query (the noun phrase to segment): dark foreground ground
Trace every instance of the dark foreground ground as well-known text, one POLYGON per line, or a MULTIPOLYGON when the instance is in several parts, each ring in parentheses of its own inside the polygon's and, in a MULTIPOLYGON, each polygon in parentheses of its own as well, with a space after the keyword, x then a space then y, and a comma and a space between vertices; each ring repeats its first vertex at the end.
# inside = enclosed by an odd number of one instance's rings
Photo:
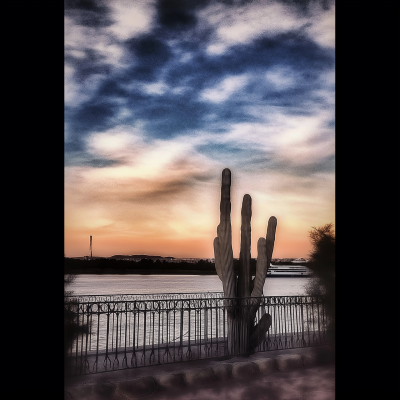
POLYGON ((158 392, 145 398, 148 400, 185 400, 189 399, 198 400, 288 400, 335 400, 335 367, 332 363, 332 365, 318 366, 284 372, 277 372, 269 374, 262 374, 248 378, 238 378, 212 384, 208 387, 198 388, 188 388, 181 390, 158 392))
POLYGON ((262 400, 335 400, 335 363, 334 351, 327 346, 317 348, 291 349, 257 353, 249 357, 237 357, 221 360, 203 360, 159 366, 144 367, 133 370, 116 371, 99 374, 70 378, 66 380, 64 396, 65 400, 122 400, 135 399, 158 400, 262 400))

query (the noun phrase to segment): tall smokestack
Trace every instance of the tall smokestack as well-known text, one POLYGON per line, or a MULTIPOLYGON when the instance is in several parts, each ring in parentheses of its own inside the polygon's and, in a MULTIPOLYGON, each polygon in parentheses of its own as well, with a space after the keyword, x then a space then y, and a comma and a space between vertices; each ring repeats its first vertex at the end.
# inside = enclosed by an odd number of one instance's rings
POLYGON ((90 234, 90 258, 92 258, 92 237, 90 234))

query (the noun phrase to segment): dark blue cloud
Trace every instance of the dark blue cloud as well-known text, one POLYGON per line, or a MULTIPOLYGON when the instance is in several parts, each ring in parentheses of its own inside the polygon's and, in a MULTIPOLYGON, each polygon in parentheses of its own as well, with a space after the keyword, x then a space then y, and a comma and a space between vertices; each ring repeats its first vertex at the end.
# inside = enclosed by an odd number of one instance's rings
POLYGON ((331 120, 330 119, 326 125, 327 128, 331 128, 334 129, 335 127, 335 121, 336 120, 332 119, 331 120))
POLYGON ((161 138, 170 138, 183 133, 188 132, 193 129, 197 129, 201 127, 203 118, 208 112, 210 106, 192 100, 188 101, 180 98, 172 101, 170 97, 158 99, 150 99, 138 110, 137 115, 146 120, 146 132, 153 137, 161 138))
POLYGON ((173 85, 189 85, 198 91, 207 88, 221 80, 226 76, 247 73, 264 73, 268 68, 276 65, 293 67, 299 71, 303 71, 305 79, 309 82, 325 69, 331 68, 334 60, 334 52, 321 48, 309 39, 293 34, 275 36, 274 38, 266 37, 259 38, 247 45, 239 45, 233 46, 224 54, 217 56, 207 54, 204 47, 198 48, 196 53, 192 53, 193 59, 188 63, 181 63, 177 60, 172 60, 171 67, 165 74, 167 83, 173 85))
POLYGON ((116 106, 110 103, 104 102, 94 102, 83 105, 77 112, 76 115, 76 121, 79 121, 81 128, 86 129, 94 129, 92 130, 104 129, 104 126, 110 118, 114 115, 117 110, 116 106))
POLYGON ((132 66, 127 69, 126 73, 132 78, 138 79, 146 81, 152 80, 157 78, 157 74, 160 68, 164 66, 172 57, 172 52, 167 44, 163 40, 152 34, 147 34, 129 39, 125 42, 125 46, 129 53, 132 53, 132 66))
POLYGON ((73 19, 76 24, 96 28, 100 28, 110 26, 113 22, 113 21, 109 14, 110 12, 106 1, 96 0, 65 0, 64 5, 65 15, 73 19))
POLYGON ((285 171, 285 173, 291 176, 304 177, 310 177, 317 174, 326 173, 333 173, 335 170, 335 156, 333 155, 328 156, 320 160, 312 160, 308 163, 297 163, 295 159, 290 162, 286 160, 276 159, 273 154, 264 153, 261 151, 255 149, 235 155, 235 163, 240 170, 244 172, 263 171, 261 170, 270 171, 285 171))
POLYGON ((258 69, 267 67, 276 64, 293 66, 297 69, 302 70, 306 70, 310 73, 313 71, 320 71, 326 68, 331 68, 334 55, 333 51, 322 48, 304 35, 298 32, 289 32, 272 37, 266 36, 257 38, 250 45, 241 45, 232 47, 230 51, 230 60, 232 65, 246 67, 252 69, 258 69))
POLYGON ((120 83, 120 79, 112 77, 109 79, 107 79, 100 85, 96 95, 96 97, 105 98, 128 98, 134 96, 132 95, 141 96, 137 92, 132 94, 132 91, 128 90, 124 85, 120 83))
POLYGON ((278 3, 281 3, 292 7, 293 10, 299 14, 304 15, 305 15, 309 14, 310 8, 310 6, 314 6, 318 4, 322 7, 323 10, 329 10, 329 9, 335 2, 335 0, 274 0, 278 3))
MULTIPOLYGON (((66 47, 65 62, 67 64, 74 67, 79 74, 82 71, 89 70, 95 66, 100 65, 98 64, 104 63, 105 56, 99 52, 92 49, 85 48, 80 50, 79 56, 73 55, 75 54, 69 50, 72 50, 66 47)), ((96 73, 96 71, 93 72, 96 73)))
POLYGON ((103 168, 113 166, 121 164, 121 162, 117 160, 108 159, 104 158, 97 158, 90 155, 85 152, 75 148, 74 152, 70 147, 69 156, 65 160, 65 166, 78 166, 82 167, 103 168))
MULTIPOLYGON (((198 29, 196 11, 210 2, 158 1, 156 8, 156 23, 151 32, 130 38, 121 44, 125 50, 124 67, 114 68, 101 53, 92 49, 83 49, 84 56, 77 57, 67 49, 66 63, 73 67, 75 82, 82 83, 94 75, 101 76, 103 81, 89 99, 76 107, 69 103, 66 107, 65 116, 67 127, 66 154, 84 149, 84 136, 93 131, 104 131, 122 123, 134 123, 138 120, 143 121, 146 134, 153 138, 168 138, 185 133, 190 134, 197 130, 217 133, 228 129, 231 124, 262 121, 264 117, 249 113, 249 108, 274 106, 285 107, 288 113, 306 115, 314 111, 312 105, 319 106, 322 100, 316 92, 324 86, 320 79, 321 73, 332 69, 334 65, 334 50, 321 47, 304 34, 302 29, 281 34, 260 36, 249 43, 233 45, 220 55, 210 54, 206 51, 212 32, 206 29, 198 29), (215 88, 227 76, 243 74, 248 78, 247 84, 221 103, 213 103, 200 97, 203 90, 215 88), (268 84, 264 74, 271 68, 295 71, 295 86, 280 87, 268 84), (167 86, 161 93, 146 92, 143 85, 160 81, 167 86), (121 105, 131 112, 123 121, 118 117, 121 105), (172 92, 179 87, 181 91, 172 92)), ((112 23, 106 2, 66 2, 66 13, 77 23, 98 28, 112 23)), ((308 2, 281 1, 291 5, 301 13, 307 12, 308 2)), ((235 154, 244 150, 228 148, 226 154, 235 154)), ((101 161, 93 161, 92 165, 102 166, 101 161)), ((237 1, 222 3, 237 6, 237 1)), ((210 154, 219 153, 209 148, 210 154)))
POLYGON ((197 23, 197 18, 195 12, 199 7, 205 7, 210 1, 191 0, 193 1, 179 0, 159 0, 156 5, 157 15, 157 21, 160 26, 166 29, 174 31, 185 31, 194 28, 197 23))
POLYGON ((105 1, 99 0, 64 0, 64 9, 67 10, 74 9, 82 11, 89 11, 98 13, 102 13, 107 9, 105 6, 105 1))
POLYGON ((247 148, 242 146, 240 147, 232 143, 209 143, 196 146, 196 150, 202 153, 208 155, 210 158, 219 160, 223 159, 228 160, 233 157, 236 160, 241 160, 245 163, 246 161, 258 156, 264 160, 266 159, 266 153, 260 150, 247 148))
POLYGON ((305 177, 309 177, 316 174, 327 173, 333 173, 335 170, 335 155, 331 155, 326 157, 321 160, 312 160, 308 163, 290 163, 282 161, 277 162, 273 162, 268 168, 277 169, 275 170, 284 171, 292 176, 305 177))
POLYGON ((102 131, 113 127, 115 123, 112 119, 118 111, 118 107, 114 104, 107 102, 90 101, 83 104, 79 108, 75 109, 67 108, 65 111, 65 118, 67 122, 67 139, 65 147, 65 152, 79 150, 83 150, 85 146, 84 141, 86 135, 94 131, 102 131))

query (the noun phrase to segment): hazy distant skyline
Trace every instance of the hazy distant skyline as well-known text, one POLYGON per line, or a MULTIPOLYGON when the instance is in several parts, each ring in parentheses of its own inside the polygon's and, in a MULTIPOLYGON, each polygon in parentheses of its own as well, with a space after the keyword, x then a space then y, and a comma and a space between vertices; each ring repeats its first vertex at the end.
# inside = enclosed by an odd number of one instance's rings
POLYGON ((335 1, 129 1, 120 0, 96 1, 65 1, 65 256, 70 257, 89 255, 89 236, 93 236, 93 256, 110 256, 116 254, 142 254, 180 257, 213 258, 213 243, 219 219, 221 173, 224 168, 230 168, 232 175, 231 201, 234 257, 239 257, 240 235, 240 212, 243 195, 247 193, 252 196, 252 257, 257 257, 256 246, 258 238, 265 235, 268 218, 273 214, 278 221, 273 258, 307 257, 311 248, 308 233, 312 227, 335 221, 335 1))

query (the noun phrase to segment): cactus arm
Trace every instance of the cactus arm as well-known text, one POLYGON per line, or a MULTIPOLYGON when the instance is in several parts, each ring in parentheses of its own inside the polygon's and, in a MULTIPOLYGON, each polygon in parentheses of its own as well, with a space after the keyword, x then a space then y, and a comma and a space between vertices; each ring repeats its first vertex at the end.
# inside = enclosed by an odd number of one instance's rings
POLYGON ((232 237, 231 218, 230 219, 231 207, 230 197, 231 175, 230 169, 226 168, 222 172, 221 198, 220 207, 220 223, 217 228, 217 232, 219 252, 219 268, 221 272, 224 291, 226 297, 236 297, 236 277, 234 273, 233 262, 232 237))
POLYGON ((255 327, 253 332, 250 338, 250 343, 252 348, 254 348, 261 344, 261 342, 265 339, 265 335, 271 325, 271 323, 272 319, 270 314, 266 313, 261 318, 258 323, 255 327))
POLYGON ((267 270, 269 268, 272 257, 273 250, 274 246, 275 237, 277 224, 277 220, 276 217, 272 216, 269 219, 267 228, 266 241, 267 266, 267 270))
POLYGON ((240 250, 239 263, 238 286, 238 297, 249 297, 251 292, 251 274, 250 270, 251 250, 251 220, 252 212, 251 207, 252 203, 250 195, 245 194, 243 198, 241 214, 241 237, 240 250))
POLYGON ((258 254, 257 257, 256 272, 256 276, 254 282, 254 287, 251 296, 254 297, 258 297, 262 296, 263 292, 263 288, 265 281, 266 276, 271 260, 274 246, 275 236, 277 224, 277 220, 273 215, 269 219, 267 229, 266 238, 259 238, 257 245, 258 254))
POLYGON ((266 238, 259 238, 257 245, 257 256, 256 271, 256 275, 254 279, 254 286, 250 297, 261 297, 263 293, 263 288, 267 272, 267 265, 266 242, 266 238))

